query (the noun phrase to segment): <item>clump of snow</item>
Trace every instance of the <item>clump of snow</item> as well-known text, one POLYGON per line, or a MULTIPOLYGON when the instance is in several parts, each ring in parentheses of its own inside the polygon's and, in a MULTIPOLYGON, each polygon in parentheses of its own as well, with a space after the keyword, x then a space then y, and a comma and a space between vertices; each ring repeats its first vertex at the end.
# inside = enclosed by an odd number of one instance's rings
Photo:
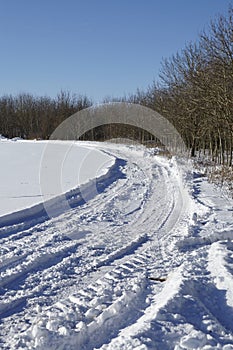
POLYGON ((21 141, 24 139, 20 137, 15 137, 9 140, 14 141, 21 141))

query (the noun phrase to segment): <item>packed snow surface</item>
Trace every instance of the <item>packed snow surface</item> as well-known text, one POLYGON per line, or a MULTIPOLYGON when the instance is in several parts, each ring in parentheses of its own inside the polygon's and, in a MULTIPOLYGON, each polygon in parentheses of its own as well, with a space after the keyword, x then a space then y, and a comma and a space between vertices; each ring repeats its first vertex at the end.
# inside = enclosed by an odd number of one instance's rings
MULTIPOLYGON (((87 350, 96 349, 108 350, 185 349, 233 349, 233 221, 232 200, 224 196, 221 190, 208 183, 205 177, 195 171, 187 161, 174 158, 168 159, 142 147, 94 143, 77 143, 75 147, 94 151, 108 158, 101 169, 93 183, 93 174, 84 176, 86 184, 71 183, 69 170, 63 172, 64 183, 68 182, 69 186, 63 188, 68 193, 56 197, 55 215, 46 215, 39 206, 29 209, 0 217, 0 274, 0 349, 13 349, 87 350), (65 199, 68 203, 67 207, 63 205, 65 199)), ((12 193, 28 194, 33 192, 33 169, 25 168, 25 159, 20 148, 23 143, 25 155, 32 153, 32 144, 15 141, 19 173, 27 174, 29 186, 25 192, 21 183, 17 185, 13 180, 11 158, 6 156, 3 163, 1 190, 12 181, 12 193)), ((34 168, 38 171, 41 150, 34 148, 34 168)), ((6 152, 11 152, 9 142, 2 140, 0 146, 6 152)), ((74 166, 77 158, 68 159, 66 164, 74 166)), ((88 170, 93 164, 90 159, 85 166, 88 170)))

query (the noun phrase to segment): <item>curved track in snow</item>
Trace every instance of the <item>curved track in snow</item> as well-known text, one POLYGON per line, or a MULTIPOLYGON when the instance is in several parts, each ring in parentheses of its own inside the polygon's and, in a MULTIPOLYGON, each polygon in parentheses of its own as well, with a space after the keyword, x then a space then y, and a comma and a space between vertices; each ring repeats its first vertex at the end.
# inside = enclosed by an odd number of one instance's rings
MULTIPOLYGON (((201 252, 193 272, 191 262, 195 257, 188 241, 194 208, 193 199, 182 181, 182 176, 175 161, 153 156, 143 148, 120 147, 112 145, 98 145, 103 152, 108 152, 121 160, 116 173, 105 179, 108 183, 102 189, 99 194, 84 204, 80 204, 50 220, 31 220, 30 224, 18 223, 1 228, 0 303, 0 331, 1 335, 0 348, 5 349, 76 349, 80 350, 103 349, 173 349, 178 338, 184 338, 180 343, 180 349, 185 349, 186 334, 195 325, 182 312, 185 302, 185 297, 194 291, 200 313, 208 316, 214 327, 223 327, 221 323, 207 301, 200 303, 198 296, 198 279, 187 280, 185 276, 191 273, 198 277, 201 267, 207 274, 206 251, 201 252), (179 317, 181 324, 188 324, 184 332, 179 325, 179 317), (168 316, 162 315, 167 304, 168 316)), ((199 336, 199 345, 205 342, 203 337, 199 336)), ((187 307, 192 308, 188 302, 187 307)))

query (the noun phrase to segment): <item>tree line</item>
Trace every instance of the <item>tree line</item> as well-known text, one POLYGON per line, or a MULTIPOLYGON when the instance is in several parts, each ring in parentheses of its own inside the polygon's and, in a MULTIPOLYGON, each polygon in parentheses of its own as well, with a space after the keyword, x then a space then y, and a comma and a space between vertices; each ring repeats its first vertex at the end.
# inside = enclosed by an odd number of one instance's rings
MULTIPOLYGON (((61 91, 54 99, 46 96, 42 97, 36 97, 31 94, 26 93, 22 93, 16 96, 8 95, 0 97, 0 134, 8 138, 20 137, 26 139, 49 139, 54 130, 66 119, 75 113, 86 108, 93 106, 93 102, 87 96, 71 94, 69 91, 61 91)), ((142 129, 133 126, 122 124, 110 124, 100 126, 88 131, 80 137, 81 140, 100 141, 105 141, 116 138, 129 139, 143 143, 154 139, 153 135, 142 129)), ((123 98, 121 99, 105 99, 102 103, 127 100, 123 98)))
POLYGON ((131 96, 131 101, 142 104, 156 110, 171 121, 182 136, 185 141, 191 156, 196 156, 202 152, 211 160, 219 164, 233 165, 233 51, 233 7, 229 6, 227 17, 220 15, 210 23, 208 30, 201 33, 197 42, 187 44, 183 49, 175 54, 171 57, 163 60, 162 65, 159 82, 155 82, 145 91, 138 91, 135 95, 131 96))
MULTIPOLYGON (((154 82, 144 91, 139 90, 134 94, 113 99, 108 97, 102 102, 113 102, 120 101, 141 104, 158 112, 169 120, 176 128, 184 140, 193 157, 203 154, 215 163, 233 166, 233 7, 230 5, 226 16, 220 15, 210 22, 208 29, 202 32, 196 42, 189 43, 181 50, 162 62, 159 82, 154 82)), ((69 92, 61 91, 56 98, 44 97, 35 97, 29 94, 21 94, 17 96, 4 96, 0 98, 0 134, 9 137, 19 136, 26 138, 40 138, 47 139, 58 125, 65 119, 74 113, 85 108, 92 106, 93 102, 87 96, 73 95, 69 92)), ((116 124, 112 124, 96 128, 83 135, 81 139, 102 140, 119 137, 135 138, 143 142, 153 140, 153 136, 137 128, 116 124)))
POLYGON ((39 138, 48 139, 52 133, 61 122, 76 112, 89 107, 92 105, 92 101, 86 96, 72 94, 66 91, 61 91, 54 99, 46 96, 42 97, 36 97, 27 93, 22 93, 16 96, 8 95, 0 97, 0 133, 6 137, 10 138, 17 137, 21 137, 27 139, 39 138))

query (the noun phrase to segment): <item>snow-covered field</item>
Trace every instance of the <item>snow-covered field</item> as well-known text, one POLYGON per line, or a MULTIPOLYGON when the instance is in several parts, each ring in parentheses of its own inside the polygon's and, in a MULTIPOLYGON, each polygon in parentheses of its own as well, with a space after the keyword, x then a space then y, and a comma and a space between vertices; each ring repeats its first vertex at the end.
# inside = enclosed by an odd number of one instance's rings
POLYGON ((114 163, 114 159, 106 154, 95 149, 88 147, 77 146, 76 142, 53 142, 39 141, 9 140, 2 138, 0 134, 0 162, 1 166, 0 199, 0 216, 35 205, 58 195, 64 193, 106 173, 109 167, 114 163), (53 186, 58 183, 60 186, 53 186))
MULTIPOLYGON (((22 210, 18 214, 9 212, 41 202, 37 175, 43 163, 39 162, 42 152, 39 148, 33 150, 31 169, 27 168, 23 153, 32 153, 33 142, 15 142, 18 169, 25 177, 16 176, 12 161, 10 141, 0 141, 1 178, 1 214, 4 215, 4 195, 8 207, 8 216, 0 217, 0 273, 0 349, 67 349, 71 350, 112 349, 138 350, 153 349, 233 349, 233 201, 223 195, 220 190, 210 184, 185 161, 154 156, 152 151, 142 147, 92 143, 77 143, 77 153, 80 146, 85 154, 85 148, 103 156, 93 171, 83 175, 81 183, 77 182, 77 170, 72 183, 69 167, 76 165, 76 156, 67 159, 67 169, 62 172, 65 185, 60 187, 69 193, 66 197, 68 205, 63 206, 64 196, 56 197, 56 214, 51 219, 42 211, 40 205, 34 207, 30 215, 30 209, 22 210), (32 202, 8 201, 13 196, 32 198, 32 202), (82 193, 87 201, 81 201, 82 193)), ((85 169, 91 169, 94 161, 85 162, 85 169)), ((47 199, 47 192, 42 199, 47 199)))

